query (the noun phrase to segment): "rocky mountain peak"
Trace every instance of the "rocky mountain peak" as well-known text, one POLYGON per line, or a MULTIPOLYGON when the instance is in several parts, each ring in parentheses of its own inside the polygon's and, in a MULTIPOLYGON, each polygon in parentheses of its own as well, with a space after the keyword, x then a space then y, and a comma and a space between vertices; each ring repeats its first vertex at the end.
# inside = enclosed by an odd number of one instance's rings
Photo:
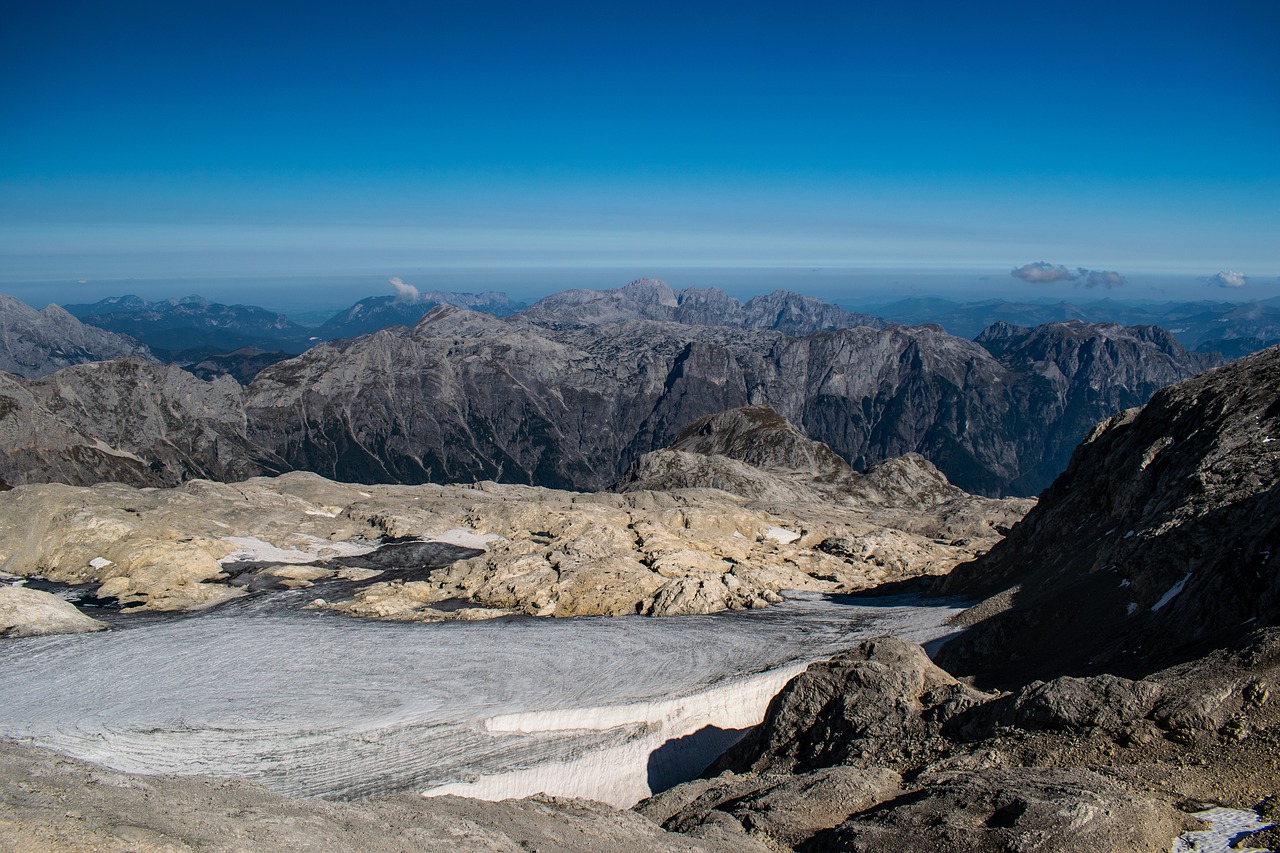
POLYGON ((42 377, 68 366, 124 356, 154 359, 147 346, 128 336, 114 333, 83 324, 70 313, 55 304, 37 311, 14 297, 0 294, 0 371, 28 378, 42 377))
POLYGON ((621 290, 622 295, 641 304, 650 304, 661 305, 674 308, 680 303, 675 291, 663 280, 642 277, 627 284, 621 290))
POLYGON ((720 455, 741 461, 757 467, 782 469, 828 478, 851 474, 852 470, 846 461, 824 444, 804 436, 784 417, 767 404, 737 408, 698 419, 683 430, 671 445, 669 449, 705 455, 720 455))
POLYGON ((426 312, 413 328, 414 335, 426 335, 430 336, 449 335, 462 337, 490 333, 504 333, 512 328, 509 324, 491 314, 472 310, 467 308, 443 303, 437 305, 426 312))

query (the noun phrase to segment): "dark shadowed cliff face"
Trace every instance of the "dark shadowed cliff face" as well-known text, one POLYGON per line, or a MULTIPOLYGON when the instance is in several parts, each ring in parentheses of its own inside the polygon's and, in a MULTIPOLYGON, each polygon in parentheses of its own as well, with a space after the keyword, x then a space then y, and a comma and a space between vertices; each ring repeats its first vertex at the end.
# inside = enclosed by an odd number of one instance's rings
POLYGON ((1103 671, 1138 675, 1228 644, 1256 628, 1280 624, 1280 348, 1272 348, 1160 391, 1144 408, 1119 414, 1095 431, 1032 512, 984 558, 958 567, 943 585, 944 593, 996 596, 965 614, 971 630, 942 649, 938 663, 955 673, 978 675, 993 683, 1103 671))
POLYGON ((1028 463, 1009 488, 1016 493, 1028 493, 1042 488, 1064 469, 1078 443, 1088 434, 1101 417, 1145 403, 1158 389, 1221 363, 1216 355, 1187 352, 1166 330, 1152 326, 1127 327, 1116 324, 1089 324, 1077 320, 1049 324, 1030 329, 998 322, 984 331, 976 340, 1006 367, 1026 378, 1018 387, 1015 409, 1026 416, 1028 463))
MULTIPOLYGON (((437 308, 412 330, 394 329, 311 351, 261 372, 246 394, 250 439, 279 453, 290 465, 342 480, 412 482, 489 479, 592 490, 612 483, 641 454, 669 445, 690 423, 709 414, 764 402, 859 468, 880 460, 919 451, 957 485, 976 493, 1035 492, 1056 470, 1043 436, 1068 413, 1081 419, 1074 442, 1096 421, 1114 412, 1113 398, 1132 381, 1136 397, 1148 394, 1161 382, 1144 380, 1149 364, 1178 379, 1194 373, 1200 362, 1177 349, 1157 354, 1146 340, 1114 327, 1094 343, 1086 326, 1074 331, 1085 347, 1102 347, 1108 357, 1080 359, 1079 380, 1055 364, 1011 369, 978 344, 953 337, 936 327, 849 328, 796 338, 774 331, 634 320, 596 325, 537 326, 520 317, 503 320, 453 308, 437 308), (1082 382, 1105 390, 1092 396, 1076 387, 1082 382), (1062 380, 1045 379, 1047 369, 1062 380)), ((639 293, 659 308, 673 299, 647 286, 639 293)))

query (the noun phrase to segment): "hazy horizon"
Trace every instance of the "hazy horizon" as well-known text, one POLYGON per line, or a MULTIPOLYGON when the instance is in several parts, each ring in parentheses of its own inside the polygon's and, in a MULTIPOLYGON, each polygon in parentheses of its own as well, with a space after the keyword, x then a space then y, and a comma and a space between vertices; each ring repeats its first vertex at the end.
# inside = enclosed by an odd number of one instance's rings
MULTIPOLYGON (((420 291, 501 292, 518 301, 529 303, 557 291, 576 288, 602 290, 620 287, 639 277, 658 278, 676 289, 715 287, 743 300, 781 288, 860 310, 911 298, 932 296, 961 303, 997 299, 1029 303, 1069 302, 1082 305, 1107 300, 1132 304, 1188 301, 1245 302, 1280 297, 1280 279, 1251 281, 1249 289, 1223 287, 1202 277, 1151 274, 1131 276, 1122 286, 1089 285, 1082 279, 1032 283, 1012 276, 1010 270, 775 269, 625 268, 464 269, 440 270, 395 276, 420 291)), ((91 303, 109 297, 133 295, 152 301, 196 295, 220 303, 256 305, 289 315, 337 312, 366 297, 395 294, 387 275, 380 272, 348 275, 122 278, 84 280, 0 281, 0 292, 8 293, 39 309, 52 302, 61 305, 91 303)))

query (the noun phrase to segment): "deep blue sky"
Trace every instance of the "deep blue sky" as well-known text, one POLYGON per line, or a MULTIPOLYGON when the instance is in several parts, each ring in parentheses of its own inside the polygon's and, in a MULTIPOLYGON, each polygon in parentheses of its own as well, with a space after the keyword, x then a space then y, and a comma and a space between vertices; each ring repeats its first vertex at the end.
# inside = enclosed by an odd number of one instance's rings
POLYGON ((933 3, 514 3, 46 2, 10 6, 0 37, 0 282, 6 280, 407 273, 422 277, 441 267, 782 267, 1002 270, 1035 262, 1205 278, 1225 269, 1243 272, 1258 295, 1275 296, 1280 272, 1280 2, 933 3))

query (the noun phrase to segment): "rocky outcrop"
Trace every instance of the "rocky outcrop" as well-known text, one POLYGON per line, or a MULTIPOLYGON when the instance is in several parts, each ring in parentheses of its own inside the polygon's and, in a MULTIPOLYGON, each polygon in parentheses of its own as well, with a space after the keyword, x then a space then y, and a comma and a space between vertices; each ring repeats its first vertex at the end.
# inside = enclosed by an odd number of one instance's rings
POLYGON ((123 853, 135 851, 251 850, 260 853, 355 853, 400 853, 404 851, 503 851, 536 850, 548 853, 630 853, 641 850, 663 853, 764 853, 769 848, 742 838, 723 839, 709 832, 700 838, 669 834, 641 816, 589 801, 538 797, 494 803, 453 797, 397 796, 342 803, 290 797, 249 782, 194 776, 180 777, 126 774, 34 747, 0 741, 0 849, 38 853, 76 849, 123 853))
POLYGON ((0 585, 0 637, 25 637, 98 631, 107 627, 104 623, 85 616, 73 605, 47 592, 10 585, 0 585))
POLYGON ((838 479, 853 472, 847 462, 825 445, 807 438, 780 414, 768 405, 735 409, 701 418, 684 429, 668 449, 704 455, 726 456, 759 468, 802 473, 817 479, 838 479))
POLYGON ((230 377, 207 383, 175 367, 163 367, 137 359, 118 359, 70 367, 39 380, 25 381, 0 375, 0 487, 51 481, 79 484, 112 481, 151 486, 172 485, 194 477, 231 480, 287 469, 284 462, 246 438, 241 387, 230 377))
POLYGON ((1046 381, 1037 368, 1013 371, 981 347, 930 327, 875 329, 861 326, 794 339, 778 332, 636 320, 606 325, 533 326, 521 318, 502 320, 453 308, 436 308, 412 330, 385 330, 372 336, 322 347, 261 372, 250 388, 246 402, 252 440, 277 452, 293 466, 344 480, 405 483, 489 479, 562 488, 599 489, 617 480, 639 455, 669 445, 692 421, 727 409, 766 404, 857 468, 914 451, 929 459, 955 484, 972 493, 1033 492, 1048 478, 1057 445, 1044 440, 1059 419, 1090 409, 1099 420, 1119 406, 1143 401, 1171 369, 1185 377, 1199 368, 1198 358, 1156 357, 1116 331, 1095 343, 1130 367, 1110 378, 1101 367, 1082 372, 1078 381, 1064 371, 1062 387, 1046 381), (1082 383, 1111 389, 1070 407, 1061 401, 1082 383), (1147 361, 1159 365, 1159 378, 1131 382, 1147 361))
POLYGON ((703 779, 681 785, 640 804, 637 809, 668 829, 696 834, 701 827, 800 850, 879 850, 891 845, 911 850, 992 851, 1023 849, 1125 851, 1168 850, 1175 835, 1194 824, 1174 806, 1213 801, 1245 808, 1266 807, 1280 778, 1275 758, 1280 741, 1280 707, 1268 698, 1280 673, 1280 630, 1254 632, 1236 646, 1135 681, 1107 675, 1034 682, 1011 693, 982 693, 958 681, 932 663, 920 648, 889 637, 866 641, 826 662, 811 665, 774 699, 761 726, 717 762, 703 779))
POLYGON ((940 585, 943 593, 991 597, 964 615, 970 630, 942 650, 939 661, 949 669, 998 684, 1023 683, 1029 678, 1112 672, 1134 676, 1230 644, 1257 627, 1280 624, 1280 394, 1280 349, 1272 348, 1161 391, 1144 408, 1119 414, 1098 428, 1078 450, 1067 469, 1005 541, 976 562, 961 566, 940 585))
POLYGON ((53 304, 38 312, 12 296, 0 294, 0 371, 27 378, 42 377, 68 366, 129 356, 152 360, 152 354, 146 346, 133 338, 99 329, 82 323, 65 310, 53 304))

